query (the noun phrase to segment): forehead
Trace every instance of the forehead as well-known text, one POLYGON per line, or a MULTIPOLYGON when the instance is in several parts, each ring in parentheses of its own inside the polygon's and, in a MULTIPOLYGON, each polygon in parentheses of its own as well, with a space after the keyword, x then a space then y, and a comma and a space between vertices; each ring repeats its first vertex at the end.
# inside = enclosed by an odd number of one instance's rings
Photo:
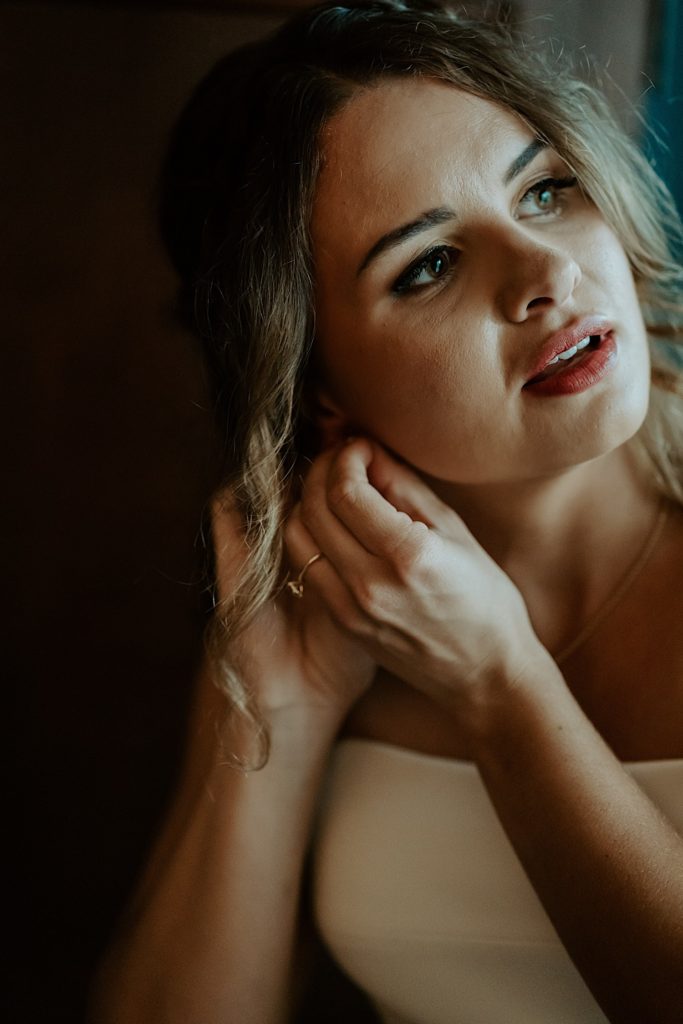
POLYGON ((409 217, 446 202, 454 203, 474 180, 493 173, 504 159, 533 135, 530 130, 513 112, 442 81, 406 77, 386 80, 356 94, 326 125, 321 141, 322 163, 313 210, 312 229, 314 248, 319 249, 348 236, 348 228, 357 236, 390 230, 404 214, 409 217))

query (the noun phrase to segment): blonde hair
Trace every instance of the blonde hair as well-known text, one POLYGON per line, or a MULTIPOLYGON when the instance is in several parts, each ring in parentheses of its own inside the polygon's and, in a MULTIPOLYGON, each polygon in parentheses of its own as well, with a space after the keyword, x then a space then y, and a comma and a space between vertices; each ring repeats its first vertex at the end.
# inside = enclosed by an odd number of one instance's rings
POLYGON ((198 87, 176 126, 162 176, 161 224, 165 241, 182 279, 178 310, 200 336, 213 383, 216 421, 224 443, 224 485, 242 516, 248 555, 231 596, 217 603, 206 637, 217 680, 239 713, 253 718, 261 747, 257 762, 267 759, 268 739, 253 699, 231 657, 232 644, 281 582, 282 526, 289 505, 292 472, 299 456, 314 452, 315 442, 303 402, 313 334, 313 269, 309 233, 310 214, 320 162, 318 142, 323 125, 358 91, 393 75, 437 78, 515 111, 539 137, 559 153, 620 239, 632 267, 650 332, 653 353, 652 402, 646 422, 633 442, 647 461, 660 489, 683 505, 683 384, 672 347, 681 344, 683 273, 672 257, 672 246, 681 242, 680 224, 672 198, 644 156, 615 121, 600 91, 574 75, 565 59, 526 44, 506 24, 473 20, 426 0, 372 0, 366 3, 322 4, 294 18, 271 37, 225 57, 198 87))

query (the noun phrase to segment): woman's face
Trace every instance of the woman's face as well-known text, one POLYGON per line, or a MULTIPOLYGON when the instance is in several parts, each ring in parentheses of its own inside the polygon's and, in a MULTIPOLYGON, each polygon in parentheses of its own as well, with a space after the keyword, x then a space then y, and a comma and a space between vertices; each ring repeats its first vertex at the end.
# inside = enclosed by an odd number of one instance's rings
POLYGON ((634 434, 645 416, 649 391, 649 363, 646 336, 631 271, 622 246, 594 206, 572 184, 568 169, 553 151, 534 145, 534 133, 509 111, 441 82, 398 78, 358 94, 328 124, 323 141, 324 162, 313 211, 312 232, 317 275, 317 359, 324 393, 342 415, 345 428, 370 434, 427 475, 452 482, 485 483, 545 475, 611 451, 634 434), (614 354, 600 380, 581 390, 549 395, 527 386, 548 342, 559 332, 584 330, 588 335, 609 332, 614 354))

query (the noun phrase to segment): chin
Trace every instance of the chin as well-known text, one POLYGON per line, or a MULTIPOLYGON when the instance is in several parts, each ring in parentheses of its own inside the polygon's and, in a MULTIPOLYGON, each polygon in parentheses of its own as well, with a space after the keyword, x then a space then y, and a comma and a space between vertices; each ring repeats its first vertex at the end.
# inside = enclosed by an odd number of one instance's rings
MULTIPOLYGON (((619 386, 607 389, 600 395, 596 395, 597 401, 587 403, 563 438, 557 438, 556 454, 562 453, 561 459, 567 467, 600 458, 620 448, 632 439, 639 431, 646 419, 650 402, 650 371, 649 360, 646 356, 641 365, 628 367, 624 366, 619 386)), ((548 436, 547 445, 552 440, 548 436)))
POLYGON ((638 433, 646 418, 649 406, 649 391, 642 400, 623 406, 616 405, 609 408, 606 414, 591 417, 582 422, 564 450, 559 461, 551 459, 546 471, 550 473, 559 470, 566 469, 605 457, 623 447, 638 433))
POLYGON ((499 458, 488 458, 477 463, 454 465, 452 460, 407 460, 420 475, 433 484, 480 486, 518 483, 524 481, 547 479, 564 473, 573 468, 608 456, 628 443, 639 431, 646 417, 649 404, 646 400, 635 405, 619 409, 611 408, 609 416, 594 417, 584 420, 569 434, 565 432, 561 437, 552 437, 550 433, 536 440, 530 450, 499 452, 499 458))

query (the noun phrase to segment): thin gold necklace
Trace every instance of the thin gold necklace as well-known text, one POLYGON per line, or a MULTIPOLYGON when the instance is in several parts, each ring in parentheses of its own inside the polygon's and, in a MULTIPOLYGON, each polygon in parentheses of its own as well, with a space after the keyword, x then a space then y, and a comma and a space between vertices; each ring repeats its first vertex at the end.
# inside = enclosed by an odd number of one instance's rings
POLYGON ((586 641, 597 629, 618 604, 644 568, 652 554, 659 540, 668 516, 669 508, 667 501, 663 496, 659 504, 658 511, 654 524, 648 535, 642 548, 614 590, 597 611, 584 625, 577 635, 553 658, 558 666, 586 641))

